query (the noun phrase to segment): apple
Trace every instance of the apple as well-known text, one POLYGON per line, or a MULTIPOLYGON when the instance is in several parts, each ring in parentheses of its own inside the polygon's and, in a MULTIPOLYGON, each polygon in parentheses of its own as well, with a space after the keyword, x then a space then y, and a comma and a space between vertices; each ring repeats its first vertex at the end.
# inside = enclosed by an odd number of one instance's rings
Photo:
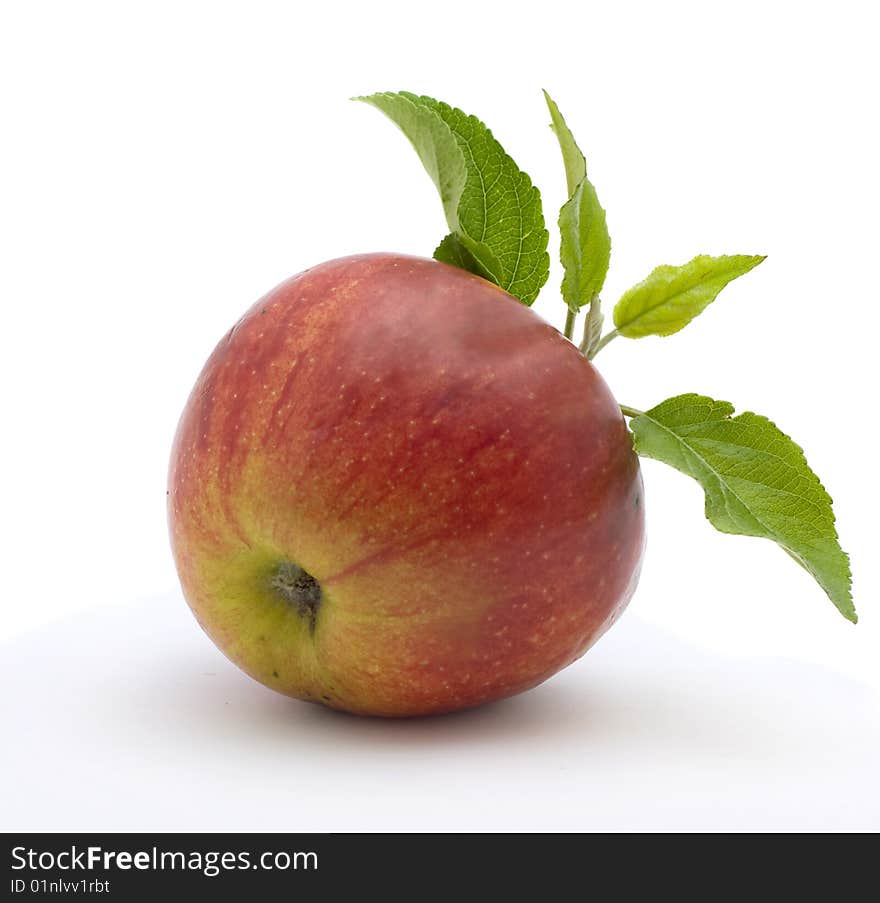
POLYGON ((373 253, 331 261, 291 278, 256 303, 219 343, 198 378, 179 423, 171 457, 168 498, 171 543, 186 599, 203 629, 229 658, 252 677, 278 692, 357 714, 409 716, 447 712, 506 697, 537 685, 582 655, 618 617, 635 590, 644 544, 643 489, 639 466, 621 410, 596 369, 566 338, 502 289, 471 273, 433 260, 373 253))

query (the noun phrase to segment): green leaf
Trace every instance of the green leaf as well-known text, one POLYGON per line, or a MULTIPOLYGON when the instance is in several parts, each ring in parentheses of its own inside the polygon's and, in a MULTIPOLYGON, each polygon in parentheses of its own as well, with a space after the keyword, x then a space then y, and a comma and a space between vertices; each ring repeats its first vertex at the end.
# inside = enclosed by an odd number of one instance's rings
POLYGON ((495 258, 485 247, 476 251, 486 263, 481 263, 477 256, 468 249, 467 240, 454 233, 449 233, 441 242, 433 253, 433 257, 437 260, 468 271, 496 283, 495 275, 501 267, 495 258))
POLYGON ((699 255, 683 266, 659 266, 644 280, 626 292, 615 306, 613 317, 617 333, 631 339, 651 335, 667 336, 679 331, 705 309, 728 283, 751 270, 766 258, 762 256, 735 255, 715 257, 699 255))
POLYGON ((594 187, 587 178, 586 161, 556 104, 545 90, 544 95, 551 117, 553 129, 558 138, 565 168, 569 199, 561 208, 558 221, 561 237, 560 256, 564 270, 562 294, 569 309, 576 312, 596 298, 603 287, 609 266, 611 243, 606 224, 606 214, 600 204, 594 187))
POLYGON ((578 185, 585 179, 587 174, 585 157, 578 146, 559 109, 545 89, 543 93, 551 116, 551 127, 557 137, 562 155, 566 175, 567 187, 569 196, 573 195, 578 185))
POLYGON ((601 311, 598 299, 590 305, 585 322, 583 336, 579 348, 589 361, 594 357, 601 339, 601 332, 604 321, 604 316, 601 311))
POLYGON ((767 418, 748 412, 733 417, 733 405, 692 393, 670 398, 646 413, 632 412, 631 426, 638 454, 662 461, 699 481, 706 493, 706 516, 720 532, 768 538, 776 542, 815 578, 845 618, 853 622, 857 620, 851 594, 851 575, 848 556, 840 549, 831 499, 807 463, 802 449, 767 418))
POLYGON ((438 189, 449 228, 458 241, 457 249, 445 240, 438 249, 446 263, 457 259, 461 245, 466 249, 483 274, 527 305, 534 301, 549 274, 548 235, 544 222, 539 191, 506 153, 487 127, 478 119, 435 99, 406 92, 391 92, 356 98, 372 105, 387 115, 406 135, 438 189))

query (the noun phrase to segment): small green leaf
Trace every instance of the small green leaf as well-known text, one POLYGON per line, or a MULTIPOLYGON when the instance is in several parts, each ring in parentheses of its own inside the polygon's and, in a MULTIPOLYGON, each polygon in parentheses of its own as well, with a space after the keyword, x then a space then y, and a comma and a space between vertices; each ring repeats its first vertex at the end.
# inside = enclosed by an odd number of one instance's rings
POLYGON ((487 127, 478 119, 435 99, 406 92, 391 92, 356 98, 374 106, 396 123, 410 141, 439 191, 448 226, 457 240, 455 244, 445 239, 437 250, 441 260, 459 265, 462 248, 466 249, 478 271, 527 305, 534 301, 549 274, 548 235, 544 222, 539 191, 506 153, 487 127))
POLYGON ((586 161, 563 117, 557 106, 545 89, 543 93, 551 116, 551 127, 557 137, 562 155, 566 175, 567 187, 569 196, 573 195, 576 188, 587 177, 586 161))
POLYGON ((594 187, 587 178, 586 161, 556 104, 545 90, 544 95, 551 117, 553 129, 559 141, 565 169, 569 199, 561 208, 558 221, 561 237, 560 256, 564 270, 562 294, 569 309, 576 312, 596 298, 603 286, 609 268, 611 243, 607 228, 605 211, 600 204, 594 187))
POLYGON ((590 306, 585 320, 583 336, 579 348, 589 361, 593 358, 597 350, 602 337, 601 332, 604 321, 604 316, 601 312, 600 305, 597 298, 590 306))
POLYGON ((485 246, 478 252, 485 263, 481 262, 467 247, 466 240, 454 233, 450 233, 445 237, 434 251, 433 256, 436 260, 464 269, 491 281, 496 282, 495 274, 500 270, 500 266, 485 246))
POLYGON ((766 418, 749 412, 733 417, 733 405, 692 393, 670 398, 646 413, 633 412, 631 424, 637 453, 662 461, 699 481, 706 493, 706 516, 720 532, 768 538, 776 542, 815 578, 844 617, 853 622, 857 620, 851 594, 851 575, 848 557, 839 545, 831 499, 809 466, 800 447, 766 418))
POLYGON ((630 338, 638 338, 650 335, 667 336, 679 331, 705 309, 728 283, 751 270, 764 260, 764 256, 735 255, 715 257, 699 255, 683 266, 659 266, 644 280, 626 292, 615 306, 613 317, 617 333, 630 338))

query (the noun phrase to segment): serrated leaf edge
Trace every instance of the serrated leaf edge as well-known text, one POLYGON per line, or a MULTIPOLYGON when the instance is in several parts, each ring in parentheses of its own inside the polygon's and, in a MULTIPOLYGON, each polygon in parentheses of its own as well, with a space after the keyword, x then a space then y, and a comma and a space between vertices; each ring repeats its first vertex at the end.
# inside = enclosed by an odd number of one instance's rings
MULTIPOLYGON (((721 418, 716 418, 716 422, 735 421, 746 416, 762 421, 776 430, 796 448, 806 469, 812 476, 828 502, 831 513, 831 523, 835 539, 839 544, 832 498, 818 476, 808 464, 803 448, 766 416, 745 410, 734 418, 735 406, 729 402, 709 398, 713 412, 720 407, 724 412, 721 418)), ((755 521, 771 536, 776 537, 776 532, 761 521, 733 488, 729 486, 702 455, 679 434, 651 416, 651 411, 639 413, 632 421, 645 418, 685 447, 687 451, 700 461, 719 484, 724 487, 723 495, 727 493, 736 499, 755 521)), ((838 600, 831 596, 819 575, 794 551, 774 537, 775 542, 814 578, 841 614, 853 623, 857 623, 858 617, 851 596, 852 577, 849 554, 840 549, 846 563, 846 600, 838 600)), ((639 454, 653 459, 651 454, 640 449, 638 432, 633 428, 634 449, 639 454)), ((676 397, 682 400, 708 398, 695 392, 676 397)), ((732 531, 723 530, 712 523, 713 528, 730 535, 743 535, 732 531)), ((709 500, 706 496, 706 516, 708 520, 709 500)))
POLYGON ((626 338, 637 339, 652 336, 667 337, 681 331, 709 307, 729 284, 752 270, 766 260, 766 255, 718 255, 698 254, 685 263, 677 265, 662 264, 656 267, 643 279, 625 291, 616 303, 612 315, 616 333, 626 338), (698 282, 685 289, 663 298, 655 304, 642 310, 636 318, 622 325, 617 322, 617 312, 621 304, 633 294, 649 284, 652 278, 661 270, 682 270, 701 257, 705 257, 714 261, 724 258, 747 258, 755 261, 751 266, 726 281, 716 293, 697 311, 680 325, 668 330, 655 331, 639 335, 629 335, 626 331, 632 324, 663 307, 675 303, 674 299, 681 297, 694 290, 703 283, 698 282))

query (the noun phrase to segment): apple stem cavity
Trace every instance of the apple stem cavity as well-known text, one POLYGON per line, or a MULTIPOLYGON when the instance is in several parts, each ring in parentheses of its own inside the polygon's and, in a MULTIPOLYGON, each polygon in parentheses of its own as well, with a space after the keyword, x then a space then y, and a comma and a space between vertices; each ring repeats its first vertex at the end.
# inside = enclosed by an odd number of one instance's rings
POLYGON ((290 561, 282 561, 270 578, 270 586, 287 603, 295 608, 300 616, 308 620, 310 633, 314 633, 317 615, 322 599, 322 589, 320 583, 302 567, 290 561))

